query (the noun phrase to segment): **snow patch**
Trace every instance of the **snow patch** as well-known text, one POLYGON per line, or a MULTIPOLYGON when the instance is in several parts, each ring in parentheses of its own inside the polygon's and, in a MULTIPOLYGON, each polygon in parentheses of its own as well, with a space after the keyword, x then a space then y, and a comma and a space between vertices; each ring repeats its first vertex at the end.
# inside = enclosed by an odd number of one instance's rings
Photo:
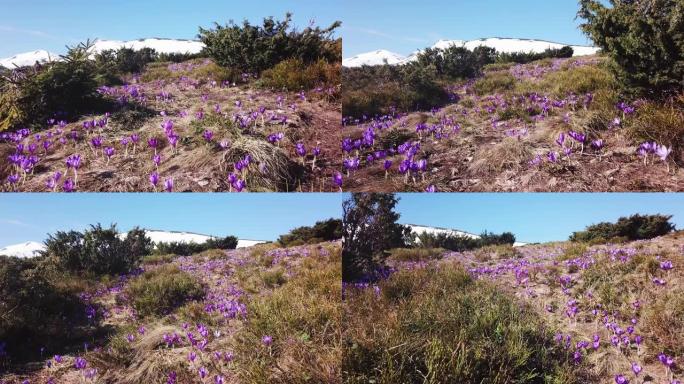
POLYGON ((399 54, 385 50, 376 50, 376 51, 360 54, 350 58, 343 59, 343 66, 348 67, 359 67, 364 65, 368 65, 372 66, 377 65, 382 65, 386 62, 391 65, 403 63, 406 59, 405 57, 399 54))
POLYGON ((37 62, 42 63, 52 60, 59 59, 59 55, 43 50, 38 50, 29 52, 21 53, 11 57, 3 59, 0 59, 0 65, 9 69, 13 69, 15 66, 20 67, 25 66, 29 66, 33 65, 37 62))
POLYGON ((24 243, 12 245, 2 248, 0 248, 0 255, 23 258, 28 258, 38 256, 39 252, 43 251, 45 248, 44 244, 32 241, 29 241, 24 243))

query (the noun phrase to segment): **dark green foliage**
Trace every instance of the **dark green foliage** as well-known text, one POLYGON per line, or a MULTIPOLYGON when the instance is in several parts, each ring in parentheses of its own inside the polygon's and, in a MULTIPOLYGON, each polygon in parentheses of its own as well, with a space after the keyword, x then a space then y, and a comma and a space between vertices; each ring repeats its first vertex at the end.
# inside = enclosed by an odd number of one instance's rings
POLYGON ((234 236, 227 236, 222 238, 211 238, 205 242, 205 246, 209 249, 234 249, 237 247, 238 239, 234 236))
POLYGON ((525 52, 499 53, 496 58, 496 63, 509 63, 526 64, 531 62, 548 58, 569 58, 573 56, 574 52, 573 48, 569 46, 565 46, 559 49, 547 49, 543 52, 535 53, 537 52, 525 52))
POLYGON ((436 68, 432 66, 423 66, 416 63, 398 66, 385 65, 381 66, 366 66, 358 68, 342 68, 342 81, 343 87, 342 95, 343 116, 360 118, 391 113, 396 110, 403 111, 424 110, 445 105, 449 100, 449 95, 445 88, 439 83, 436 68))
POLYGON ((300 59, 306 64, 322 59, 332 62, 341 61, 341 52, 337 49, 338 45, 331 37, 333 33, 342 23, 336 22, 324 30, 319 27, 308 27, 300 32, 291 28, 291 14, 288 13, 283 21, 274 20, 272 17, 264 19, 262 25, 252 25, 246 19, 241 25, 231 22, 223 26, 216 23, 214 29, 208 29, 200 28, 199 38, 206 46, 205 51, 218 64, 225 67, 234 68, 247 72, 259 73, 287 59, 294 58, 300 59))
POLYGON ((278 240, 281 246, 285 247, 292 246, 294 243, 299 244, 312 244, 324 241, 330 241, 342 238, 342 220, 330 218, 332 219, 316 222, 314 226, 305 226, 294 228, 287 234, 281 235, 278 240))
POLYGON ((45 243, 46 248, 42 256, 54 256, 67 271, 92 273, 98 275, 127 273, 137 266, 139 259, 151 252, 151 240, 145 236, 144 231, 137 228, 132 229, 122 241, 115 225, 105 229, 98 223, 82 233, 75 231, 64 232, 60 230, 54 234, 50 234, 45 243))
POLYGON ((434 66, 438 75, 450 78, 459 78, 466 79, 473 78, 480 75, 483 67, 488 64, 494 63, 497 58, 496 50, 492 48, 482 46, 478 47, 471 51, 464 47, 454 45, 445 49, 429 48, 418 54, 417 62, 421 67, 434 66))
POLYGON ((99 55, 114 56, 114 63, 117 70, 121 73, 138 73, 142 71, 147 64, 156 61, 158 56, 155 50, 150 48, 145 48, 138 50, 134 50, 130 48, 123 47, 115 51, 105 51, 99 55))
POLYGON ((261 85, 279 90, 284 89, 291 91, 296 91, 312 89, 317 86, 332 87, 340 86, 340 63, 331 64, 324 60, 319 60, 306 66, 301 59, 288 59, 263 72, 260 82, 261 85))
POLYGON ((51 273, 48 263, 44 260, 36 259, 22 259, 0 256, 0 345, 6 342, 5 350, 7 357, 2 356, 3 347, 0 347, 0 372, 4 363, 17 363, 40 358, 40 347, 46 347, 46 353, 54 353, 70 340, 78 335, 78 328, 86 322, 85 313, 85 305, 79 298, 76 291, 55 285, 66 281, 67 275, 51 273))
POLYGON ((649 239, 667 234, 673 231, 675 228, 674 224, 670 223, 672 216, 660 215, 642 215, 636 214, 629 217, 620 217, 616 223, 603 222, 588 226, 584 231, 574 232, 570 237, 570 241, 581 242, 587 242, 598 239, 609 240, 616 238, 625 238, 629 240, 634 240, 649 239))
POLYGON ((655 98, 666 96, 671 92, 681 92, 684 88, 684 3, 680 0, 660 0, 644 1, 610 0, 611 6, 607 7, 597 0, 580 0, 580 9, 578 16, 586 21, 581 26, 586 34, 613 59, 616 65, 614 69, 617 76, 623 83, 627 91, 635 95, 647 96, 655 98))
POLYGON ((4 94, 0 101, 0 120, 4 120, 0 130, 21 125, 34 126, 42 129, 48 118, 73 119, 84 113, 92 113, 106 109, 107 104, 97 91, 98 84, 97 79, 98 74, 95 62, 88 59, 89 51, 93 46, 89 41, 70 48, 66 56, 61 56, 62 60, 21 69, 16 71, 10 76, 4 76, 0 82, 0 94, 4 94), (8 115, 11 119, 5 120, 8 115))
POLYGON ((186 256, 191 255, 212 249, 235 249, 237 245, 238 239, 233 236, 227 236, 223 238, 211 238, 203 243, 187 242, 167 242, 169 243, 162 242, 156 243, 156 247, 154 249, 154 253, 159 255, 168 254, 173 254, 186 256))
POLYGON ((196 54, 186 53, 158 53, 156 60, 158 62, 168 62, 179 63, 199 58, 206 57, 202 52, 196 54))
POLYGON ((480 248, 492 245, 502 245, 509 244, 511 245, 515 243, 515 236, 509 232, 505 232, 501 234, 496 234, 486 231, 481 234, 479 238, 473 238, 463 235, 453 235, 445 233, 441 233, 433 234, 425 232, 418 235, 415 242, 421 247, 426 248, 441 248, 458 252, 480 248))
POLYGON ((344 217, 342 230, 343 234, 343 281, 349 281, 364 277, 371 277, 387 256, 386 251, 395 248, 404 247, 412 236, 410 228, 396 223, 400 215, 393 210, 398 202, 394 194, 372 193, 353 193, 351 197, 343 202, 344 217))
POLYGON ((177 266, 169 265, 164 265, 148 271, 132 280, 126 288, 126 293, 132 305, 140 316, 159 315, 164 315, 188 301, 195 300, 201 300, 205 294, 204 288, 201 283, 188 273, 180 270, 177 266))

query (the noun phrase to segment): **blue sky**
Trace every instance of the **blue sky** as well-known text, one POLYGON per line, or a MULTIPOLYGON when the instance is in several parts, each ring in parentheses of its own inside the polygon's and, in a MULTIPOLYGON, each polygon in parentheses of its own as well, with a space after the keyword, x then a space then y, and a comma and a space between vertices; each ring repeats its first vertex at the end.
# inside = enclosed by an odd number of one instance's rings
POLYGON ((579 20, 574 20, 578 9, 578 0, 420 0, 344 0, 342 36, 344 41, 344 57, 348 57, 364 52, 380 49, 385 49, 405 55, 418 49, 428 46, 441 39, 452 39, 469 40, 490 37, 506 37, 540 39, 569 44, 587 45, 591 42, 578 30, 579 20))
POLYGON ((614 221, 622 216, 628 216, 635 213, 650 214, 661 213, 673 216, 672 221, 680 229, 684 229, 684 194, 642 194, 638 193, 578 194, 512 193, 484 194, 452 193, 454 194, 399 194, 400 200, 396 210, 401 214, 400 222, 458 229, 477 234, 485 230, 497 232, 512 231, 520 242, 542 242, 567 239, 572 232, 584 229, 588 225, 602 221, 614 221))
POLYGON ((57 53, 64 53, 64 44, 72 45, 88 38, 127 40, 149 37, 179 38, 192 39, 197 35, 198 26, 209 27, 215 21, 222 23, 232 19, 239 23, 245 18, 253 22, 260 22, 263 17, 271 16, 282 18, 287 11, 292 11, 294 24, 304 28, 312 18, 320 25, 327 26, 335 20, 340 20, 342 4, 347 0, 322 1, 318 0, 258 0, 246 1, 196 0, 190 1, 168 0, 0 0, 0 58, 7 57, 23 52, 44 49, 57 53))
POLYGON ((127 230, 135 226, 157 229, 186 231, 219 236, 234 235, 240 238, 260 240, 275 240, 280 235, 297 226, 311 225, 320 220, 332 217, 341 218, 343 194, 321 194, 313 193, 291 194, 280 193, 254 194, 108 194, 101 193, 85 194, 7 194, 0 194, 0 247, 27 241, 43 241, 47 234, 58 230, 81 229, 99 222, 105 225, 116 222, 120 230, 127 230))

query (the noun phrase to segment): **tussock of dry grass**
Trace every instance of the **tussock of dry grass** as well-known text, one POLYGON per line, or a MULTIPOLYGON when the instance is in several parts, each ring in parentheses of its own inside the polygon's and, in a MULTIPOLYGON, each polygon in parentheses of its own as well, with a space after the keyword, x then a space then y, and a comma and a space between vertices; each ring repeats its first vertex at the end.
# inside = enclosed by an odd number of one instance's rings
POLYGON ((484 145, 476 152, 475 159, 469 166, 469 170, 475 174, 488 174, 494 172, 500 172, 504 170, 518 170, 525 167, 534 154, 530 144, 524 141, 518 140, 514 138, 505 138, 502 142, 492 145, 484 145))
POLYGON ((339 250, 322 260, 310 259, 308 266, 303 264, 297 274, 281 286, 265 296, 256 297, 248 303, 249 319, 235 336, 234 348, 236 352, 239 378, 242 382, 259 383, 302 383, 307 382, 340 383, 341 335, 341 264, 339 260, 339 250), (269 349, 261 344, 261 338, 265 335, 273 336, 273 344, 269 349))
POLYGON ((445 249, 437 248, 398 248, 390 251, 390 255, 388 259, 395 261, 417 261, 415 262, 433 260, 441 258, 446 251, 445 249))
POLYGON ((460 267, 450 264, 443 264, 438 268, 433 267, 399 272, 380 284, 380 295, 370 289, 360 290, 350 289, 345 302, 345 318, 343 372, 346 383, 451 383, 484 383, 537 382, 572 383, 578 382, 581 367, 575 367, 568 363, 563 352, 553 345, 552 335, 530 308, 522 305, 489 283, 482 281, 475 281, 460 267))

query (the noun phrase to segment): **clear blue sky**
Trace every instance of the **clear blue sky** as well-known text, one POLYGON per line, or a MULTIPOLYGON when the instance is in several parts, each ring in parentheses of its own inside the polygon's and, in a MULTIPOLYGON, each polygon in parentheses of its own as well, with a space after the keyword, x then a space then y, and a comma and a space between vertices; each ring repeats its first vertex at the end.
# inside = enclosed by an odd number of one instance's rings
POLYGON ((327 26, 335 20, 341 20, 341 9, 346 0, 323 1, 319 0, 195 0, 189 1, 167 0, 0 0, 0 58, 8 57, 18 53, 42 49, 64 54, 64 44, 74 44, 89 38, 124 40, 153 37, 193 39, 197 35, 198 26, 209 27, 215 21, 222 23, 232 19, 240 23, 245 18, 253 22, 260 22, 263 17, 272 16, 281 19, 287 11, 293 12, 293 20, 296 26, 305 27, 312 18, 320 25, 327 26))
POLYGON ((343 194, 321 194, 313 193, 291 194, 280 193, 226 194, 107 194, 103 193, 81 194, 6 194, 0 194, 0 247, 27 241, 43 241, 47 234, 58 230, 81 229, 99 222, 105 225, 116 222, 120 230, 128 230, 135 226, 156 229, 186 231, 219 236, 234 235, 240 238, 260 240, 275 240, 280 235, 297 226, 311 225, 320 220, 332 217, 341 218, 343 194))
POLYGON ((572 232, 584 229, 588 225, 603 221, 614 221, 622 216, 628 216, 635 213, 650 214, 660 213, 674 216, 672 221, 680 229, 684 229, 684 194, 661 194, 619 193, 601 194, 597 193, 583 194, 509 193, 490 194, 446 193, 444 194, 399 194, 400 200, 396 210, 401 214, 400 222, 458 229, 477 234, 486 230, 498 233, 506 231, 513 232, 519 241, 528 242, 542 242, 560 240, 566 240, 572 232))
POLYGON ((364 52, 380 49, 385 49, 405 55, 418 49, 426 47, 441 39, 452 39, 469 40, 490 37, 526 38, 547 40, 569 44, 587 45, 591 42, 578 30, 579 20, 574 20, 578 9, 578 0, 374 0, 344 0, 342 36, 344 41, 344 57, 348 57, 364 52))

